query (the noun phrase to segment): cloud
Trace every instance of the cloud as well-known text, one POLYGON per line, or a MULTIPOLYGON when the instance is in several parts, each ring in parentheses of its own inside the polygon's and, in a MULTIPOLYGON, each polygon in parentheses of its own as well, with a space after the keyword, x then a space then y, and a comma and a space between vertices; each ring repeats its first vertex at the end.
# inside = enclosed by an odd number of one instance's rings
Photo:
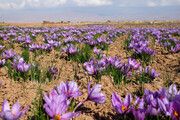
POLYGON ((180 0, 0 0, 0 9, 8 10, 9 9, 16 9, 33 8, 50 8, 62 6, 64 5, 67 6, 69 5, 75 8, 75 7, 80 6, 86 7, 101 6, 107 6, 107 5, 112 7, 116 6, 123 7, 158 7, 163 6, 161 7, 168 6, 175 6, 180 5, 180 0))
POLYGON ((28 6, 33 7, 39 7, 40 5, 40 0, 27 0, 27 2, 28 6))
POLYGON ((43 3, 44 1, 44 6, 49 7, 56 7, 60 5, 62 5, 66 3, 66 0, 42 0, 43 3))
POLYGON ((7 9, 5 10, 10 9, 21 9, 26 7, 27 6, 31 8, 43 8, 56 7, 60 5, 62 5, 66 3, 68 1, 66 0, 17 0, 19 1, 15 0, 1 0, 0 3, 0 8, 3 9, 7 9))
POLYGON ((0 8, 8 10, 6 9, 21 9, 25 7, 25 1, 15 2, 11 1, 7 2, 5 0, 1 0, 0 3, 0 8))
POLYGON ((113 2, 108 0, 73 0, 77 6, 98 6, 111 5, 113 4, 113 2))
POLYGON ((37 7, 35 8, 39 7, 42 8, 43 7, 48 8, 53 7, 57 7, 57 6, 65 4, 67 1, 68 0, 25 0, 27 1, 27 5, 30 7, 37 7))
POLYGON ((157 5, 157 4, 153 2, 149 2, 148 1, 147 6, 152 7, 158 6, 157 5))
POLYGON ((180 0, 119 0, 119 2, 117 4, 119 3, 119 6, 122 7, 122 6, 125 7, 125 6, 128 7, 126 6, 133 7, 142 7, 146 6, 150 7, 163 6, 167 6, 180 5, 180 0))

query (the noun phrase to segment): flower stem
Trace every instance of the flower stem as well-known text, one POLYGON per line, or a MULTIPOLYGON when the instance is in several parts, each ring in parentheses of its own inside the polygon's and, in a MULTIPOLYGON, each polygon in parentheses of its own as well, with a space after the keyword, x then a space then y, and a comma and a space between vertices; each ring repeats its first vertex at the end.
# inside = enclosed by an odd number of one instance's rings
POLYGON ((75 111, 80 105, 84 104, 87 100, 87 98, 85 101, 81 102, 78 104, 76 106, 73 111, 74 113, 75 111))

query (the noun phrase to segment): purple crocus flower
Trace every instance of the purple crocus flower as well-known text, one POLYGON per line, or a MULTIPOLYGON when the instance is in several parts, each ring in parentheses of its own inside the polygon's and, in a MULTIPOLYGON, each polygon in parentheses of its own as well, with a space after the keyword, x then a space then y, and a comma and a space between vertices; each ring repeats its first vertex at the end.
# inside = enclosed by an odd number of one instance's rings
POLYGON ((149 90, 148 92, 144 87, 144 97, 143 95, 144 100, 147 104, 147 113, 152 114, 150 115, 155 115, 155 116, 160 114, 161 113, 161 109, 159 107, 158 100, 157 100, 159 96, 159 93, 157 92, 153 92, 149 90))
POLYGON ((136 110, 138 111, 136 111, 133 107, 132 110, 134 117, 138 120, 144 120, 145 118, 145 111, 136 110))
POLYGON ((70 119, 75 116, 75 113, 71 112, 66 112, 67 109, 70 102, 68 102, 70 101, 65 99, 67 98, 66 94, 63 93, 59 95, 56 94, 55 96, 53 93, 56 93, 54 89, 50 94, 48 98, 48 96, 44 94, 44 98, 46 103, 45 102, 44 107, 48 115, 54 119, 51 119, 51 120, 55 119, 56 120, 62 120, 60 119, 65 120, 70 119))
POLYGON ((180 51, 180 44, 176 44, 176 45, 173 49, 173 46, 171 46, 171 50, 172 52, 176 52, 180 51))
POLYGON ((131 60, 131 56, 130 58, 129 56, 128 63, 131 69, 138 69, 141 65, 141 63, 137 63, 136 65, 136 60, 135 59, 131 60))
POLYGON ((81 86, 78 87, 76 82, 73 81, 73 80, 68 83, 70 84, 68 84, 67 80, 65 84, 63 81, 60 83, 60 86, 56 86, 56 89, 59 94, 63 93, 63 92, 67 94, 68 97, 73 97, 74 98, 78 97, 82 95, 82 92, 78 92, 81 86))
POLYGON ((27 72, 31 67, 31 64, 28 64, 24 63, 23 66, 24 69, 23 72, 27 72))
POLYGON ((95 65, 95 66, 91 64, 86 66, 85 66, 88 72, 85 73, 87 73, 91 75, 92 75, 96 74, 98 67, 98 65, 95 65))
MULTIPOLYGON (((136 71, 142 75, 144 71, 144 69, 141 67, 139 67, 139 71, 136 71)), ((146 74, 148 74, 150 69, 150 67, 148 65, 145 70, 145 75, 146 74)))
POLYGON ((0 67, 2 67, 5 63, 5 59, 1 59, 3 60, 0 60, 0 67))
POLYGON ((97 103, 102 104, 106 101, 105 100, 106 95, 102 93, 100 93, 101 88, 101 84, 98 84, 93 87, 90 89, 91 83, 93 81, 90 81, 88 85, 88 95, 87 100, 89 100, 97 103))
POLYGON ((101 57, 100 64, 103 68, 104 67, 108 66, 109 64, 107 59, 105 58, 107 57, 103 57, 102 59, 101 57))
POLYGON ((69 53, 71 54, 75 54, 77 52, 77 48, 72 45, 71 46, 69 49, 69 53))
POLYGON ((56 78, 57 76, 58 69, 57 68, 53 68, 50 66, 49 65, 49 70, 56 78))
POLYGON ((171 116, 172 112, 172 102, 169 102, 167 98, 165 98, 161 99, 157 98, 158 104, 162 112, 163 111, 164 112, 166 116, 171 116))
POLYGON ((30 70, 31 64, 26 64, 26 62, 22 62, 24 63, 18 63, 17 66, 17 70, 25 73, 28 72, 29 68, 30 70))
POLYGON ((145 70, 145 74, 149 73, 150 69, 150 67, 148 65, 145 70))
POLYGON ((28 107, 27 105, 24 109, 20 110, 20 104, 18 102, 13 105, 12 110, 10 110, 10 108, 9 104, 7 100, 5 100, 2 107, 2 112, 4 113, 0 113, 0 118, 1 118, 5 120, 15 120, 19 119, 22 115, 26 114, 25 113, 28 108, 28 107))
POLYGON ((129 113, 131 110, 131 108, 129 108, 132 100, 131 98, 131 94, 126 95, 125 100, 124 98, 124 102, 122 102, 118 95, 114 92, 113 92, 111 101, 112 103, 112 105, 115 111, 119 114, 129 113))
POLYGON ((4 59, 13 58, 15 56, 16 52, 12 52, 10 48, 9 50, 5 50, 2 54, 2 58, 4 59))
POLYGON ((153 51, 153 49, 145 47, 144 50, 146 53, 146 54, 155 55, 156 53, 157 52, 153 51))
POLYGON ((150 76, 153 78, 159 77, 160 74, 156 74, 158 73, 153 69, 151 69, 150 76))
POLYGON ((96 49, 98 48, 94 47, 93 52, 98 55, 101 53, 101 49, 96 49))
POLYGON ((30 36, 26 36, 26 39, 24 43, 24 46, 26 47, 33 41, 30 40, 30 36))
POLYGON ((64 47, 66 48, 62 48, 64 54, 67 54, 68 52, 68 46, 64 47))
POLYGON ((0 51, 4 49, 5 46, 0 45, 0 51))
POLYGON ((117 59, 119 60, 115 60, 112 64, 116 67, 114 68, 118 68, 122 67, 121 60, 123 59, 117 59))
POLYGON ((174 120, 179 120, 180 118, 180 103, 178 101, 174 100, 173 99, 172 105, 173 103, 173 109, 172 107, 173 112, 172 112, 171 116, 173 119, 174 120))
MULTIPOLYGON (((43 93, 46 104, 48 104, 49 105, 54 98, 56 101, 58 94, 56 91, 57 90, 52 89, 49 94, 50 95, 47 95, 43 93)), ((66 101, 67 96, 64 94, 60 94, 62 98, 61 100, 64 101, 66 101)))
POLYGON ((175 84, 171 84, 169 88, 169 91, 170 95, 176 96, 176 95, 180 94, 180 91, 178 91, 175 84))

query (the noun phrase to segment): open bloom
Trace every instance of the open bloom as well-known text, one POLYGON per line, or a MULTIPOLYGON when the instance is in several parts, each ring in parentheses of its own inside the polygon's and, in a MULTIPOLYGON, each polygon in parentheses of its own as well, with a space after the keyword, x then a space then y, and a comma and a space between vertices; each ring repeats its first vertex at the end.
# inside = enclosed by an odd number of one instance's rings
POLYGON ((59 94, 63 93, 63 92, 67 94, 67 97, 75 97, 73 98, 78 97, 82 95, 82 92, 78 92, 81 86, 78 87, 76 82, 74 82, 73 80, 69 82, 69 85, 67 81, 65 82, 67 83, 62 82, 61 81, 60 86, 56 86, 57 91, 59 94))
POLYGON ((75 54, 77 52, 77 48, 72 45, 71 46, 69 49, 69 53, 71 54, 75 54))
POLYGON ((5 59, 13 58, 16 54, 16 52, 12 52, 10 48, 9 50, 5 50, 2 54, 2 58, 5 59))
POLYGON ((96 85, 90 89, 91 83, 93 81, 90 81, 88 85, 88 95, 87 100, 89 100, 97 103, 102 104, 106 101, 105 100, 106 95, 102 93, 100 93, 101 87, 101 85, 99 84, 96 85))
POLYGON ((53 68, 50 66, 49 65, 49 69, 52 74, 56 77, 57 77, 58 68, 57 70, 57 68, 53 68))
POLYGON ((180 118, 180 103, 177 101, 175 100, 171 103, 173 103, 173 110, 172 108, 173 111, 171 115, 171 116, 173 119, 174 120, 179 120, 180 118))
POLYGON ((179 100, 180 103, 180 97, 179 99, 180 95, 180 91, 178 91, 175 84, 171 84, 169 88, 169 94, 171 98, 171 100, 174 99, 179 100))
POLYGON ((158 73, 153 69, 151 69, 150 76, 153 78, 159 77, 160 74, 156 74, 158 73))
POLYGON ((93 52, 98 55, 101 53, 101 49, 96 49, 98 48, 94 47, 93 52))
POLYGON ((46 103, 45 102, 44 107, 48 115, 54 119, 51 120, 55 119, 56 120, 66 120, 71 119, 74 115, 75 117, 75 113, 71 112, 66 112, 69 104, 70 103, 69 100, 66 100, 67 96, 63 93, 59 95, 53 93, 56 93, 54 89, 52 92, 50 92, 49 98, 48 96, 44 94, 44 98, 46 103))
POLYGON ((141 65, 141 63, 137 63, 136 65, 136 60, 135 59, 131 60, 131 56, 130 58, 129 56, 128 63, 131 69, 138 69, 141 65))
POLYGON ((132 99, 131 98, 131 94, 126 95, 125 100, 124 98, 124 102, 122 102, 118 95, 114 92, 113 92, 111 101, 112 103, 112 105, 115 111, 119 114, 129 113, 131 110, 130 106, 132 99))
POLYGON ((15 120, 19 119, 22 115, 24 115, 26 111, 28 108, 28 107, 27 105, 24 109, 20 110, 20 104, 18 102, 13 105, 12 110, 10 110, 10 108, 9 104, 7 100, 5 100, 3 104, 2 109, 3 115, 1 112, 0 114, 0 118, 4 119, 5 120, 15 120))
POLYGON ((4 65, 5 63, 5 59, 1 59, 3 60, 0 60, 0 67, 4 65))
POLYGON ((32 64, 26 64, 26 62, 21 62, 23 63, 18 63, 17 66, 17 70, 25 73, 30 69, 31 65, 32 64))
POLYGON ((0 45, 0 51, 4 49, 5 46, 0 45))
POLYGON ((96 74, 96 73, 98 69, 98 65, 95 65, 95 66, 91 64, 86 66, 85 66, 87 70, 87 72, 84 72, 89 74, 92 75, 96 74))
POLYGON ((134 116, 137 120, 144 120, 145 118, 145 111, 136 110, 138 111, 136 111, 133 107, 132 111, 134 116))

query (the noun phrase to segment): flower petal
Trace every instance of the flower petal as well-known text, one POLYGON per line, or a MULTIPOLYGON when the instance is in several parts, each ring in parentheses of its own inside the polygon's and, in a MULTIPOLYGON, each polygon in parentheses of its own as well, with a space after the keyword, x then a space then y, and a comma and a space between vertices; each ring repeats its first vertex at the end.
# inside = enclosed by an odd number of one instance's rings
POLYGON ((14 116, 15 115, 20 111, 20 106, 19 102, 18 102, 14 104, 12 108, 12 112, 14 116))
POLYGON ((63 119, 67 120, 73 118, 74 115, 75 117, 75 113, 71 112, 69 112, 67 113, 62 115, 62 119, 63 119))
POLYGON ((127 94, 124 100, 124 105, 128 107, 130 106, 132 100, 131 95, 132 94, 128 94, 128 96, 127 94))
POLYGON ((8 102, 9 101, 5 100, 4 101, 2 108, 3 113, 5 113, 5 111, 10 111, 10 107, 8 102))

